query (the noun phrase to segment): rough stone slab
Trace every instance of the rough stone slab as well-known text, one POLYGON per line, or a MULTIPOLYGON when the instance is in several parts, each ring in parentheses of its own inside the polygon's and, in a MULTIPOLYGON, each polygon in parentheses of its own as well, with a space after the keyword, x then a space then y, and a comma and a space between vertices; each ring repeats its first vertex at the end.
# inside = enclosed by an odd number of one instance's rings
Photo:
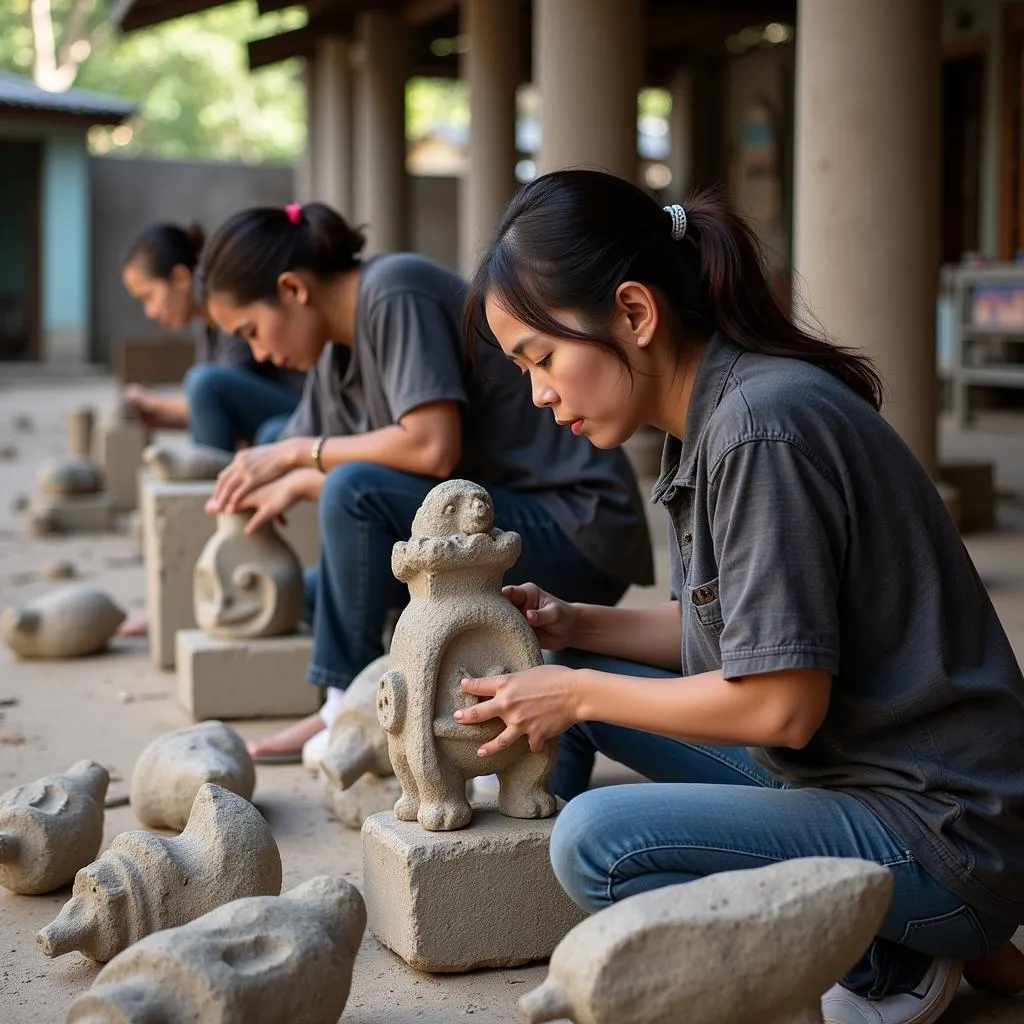
POLYGON ((142 453, 147 444, 147 431, 139 422, 100 424, 97 430, 94 444, 96 460, 103 470, 108 491, 112 498, 115 510, 119 512, 131 512, 138 507, 138 471, 142 464, 142 453))
POLYGON ((306 634, 238 640, 227 640, 210 637, 198 629, 178 630, 176 657, 179 701, 197 720, 295 716, 311 714, 320 707, 320 693, 318 688, 307 683, 305 677, 313 646, 312 637, 306 634))
POLYGON ((586 917, 560 887, 549 864, 549 841, 555 819, 527 820, 507 818, 492 808, 475 811, 472 826, 460 831, 428 832, 417 823, 398 821, 390 811, 369 816, 362 828, 364 894, 370 931, 413 968, 430 972, 462 972, 484 967, 515 966, 547 958, 565 935, 586 917))
POLYGON ((56 497, 40 497, 34 500, 29 509, 29 517, 38 515, 47 517, 57 531, 69 533, 82 532, 105 532, 112 528, 114 520, 114 504, 109 492, 60 498, 56 497))
MULTIPOLYGON (((175 666, 175 635, 179 629, 194 629, 193 572, 201 551, 215 531, 217 517, 206 514, 204 507, 215 487, 212 481, 184 482, 164 482, 144 476, 140 482, 150 646, 151 657, 156 667, 168 669, 175 666)), ((315 565, 319 554, 317 508, 314 502, 302 502, 288 512, 288 525, 281 530, 305 568, 315 565)))

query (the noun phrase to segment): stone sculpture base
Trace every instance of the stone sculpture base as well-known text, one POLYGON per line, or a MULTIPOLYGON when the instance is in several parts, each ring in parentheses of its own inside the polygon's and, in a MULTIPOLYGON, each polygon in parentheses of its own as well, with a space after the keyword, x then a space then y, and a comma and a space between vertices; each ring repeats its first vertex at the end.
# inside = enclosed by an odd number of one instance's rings
POLYGON ((312 636, 305 634, 243 640, 225 640, 210 637, 198 629, 178 630, 176 658, 179 702, 196 720, 296 716, 304 716, 317 711, 320 705, 320 690, 304 681, 313 646, 312 636))
MULTIPOLYGON (((175 666, 175 633, 195 627, 193 598, 195 565, 203 548, 215 531, 216 517, 205 513, 204 507, 214 490, 214 481, 172 482, 154 480, 147 473, 140 482, 140 493, 145 551, 147 604, 151 658, 157 667, 167 669, 175 666)), ((317 504, 312 502, 301 502, 288 512, 288 525, 281 530, 306 568, 316 565, 319 554, 317 504)))
POLYGON ((347 790, 341 790, 328 780, 324 780, 322 793, 324 805, 332 819, 352 830, 359 831, 366 819, 372 815, 391 810, 402 794, 401 785, 395 776, 381 777, 367 772, 347 790))
POLYGON ((114 503, 109 493, 103 492, 96 494, 61 497, 38 497, 30 504, 28 519, 45 518, 55 532, 64 533, 87 532, 102 532, 110 530, 114 523, 114 503))
POLYGON ((103 470, 107 488, 113 500, 115 510, 119 512, 130 512, 138 507, 138 475, 142 462, 142 453, 148 443, 148 431, 139 423, 130 423, 101 424, 97 430, 94 445, 94 457, 103 470))
POLYGON ((449 832, 427 832, 418 823, 398 821, 390 811, 368 817, 362 828, 364 894, 370 931, 413 968, 430 972, 462 972, 485 967, 510 967, 548 958, 561 939, 587 916, 564 894, 549 865, 549 841, 555 819, 525 820, 508 818, 489 808, 476 810, 471 828, 449 832))

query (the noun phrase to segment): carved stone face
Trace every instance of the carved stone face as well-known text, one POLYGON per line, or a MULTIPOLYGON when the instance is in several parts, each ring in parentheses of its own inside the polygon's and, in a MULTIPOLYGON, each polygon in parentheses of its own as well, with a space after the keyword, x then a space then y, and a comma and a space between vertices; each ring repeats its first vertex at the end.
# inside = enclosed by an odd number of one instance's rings
POLYGON ((208 554, 204 551, 203 556, 197 564, 194 577, 196 619, 200 628, 211 633, 227 630, 234 632, 243 631, 257 623, 264 611, 264 595, 258 575, 246 566, 232 566, 230 558, 222 550, 208 554))
POLYGON ((417 538, 431 538, 447 536, 455 533, 474 534, 486 534, 493 528, 493 506, 490 496, 484 488, 465 480, 450 480, 440 484, 429 492, 414 519, 412 526, 412 535, 417 538))

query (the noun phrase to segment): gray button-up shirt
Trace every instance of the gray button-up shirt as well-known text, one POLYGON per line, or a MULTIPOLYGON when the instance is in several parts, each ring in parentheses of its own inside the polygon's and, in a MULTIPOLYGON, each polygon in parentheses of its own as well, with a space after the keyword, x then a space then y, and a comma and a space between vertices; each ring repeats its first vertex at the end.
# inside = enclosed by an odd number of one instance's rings
POLYGON ((680 599, 683 622, 682 665, 685 675, 721 668, 726 680, 798 667, 824 670, 834 678, 827 718, 805 749, 767 748, 751 752, 777 778, 789 784, 847 791, 867 805, 934 877, 969 903, 1009 923, 1024 922, 1024 680, 994 609, 933 482, 895 431, 866 403, 830 374, 802 361, 751 354, 715 335, 699 366, 682 442, 668 437, 654 496, 670 513, 673 593, 680 599))

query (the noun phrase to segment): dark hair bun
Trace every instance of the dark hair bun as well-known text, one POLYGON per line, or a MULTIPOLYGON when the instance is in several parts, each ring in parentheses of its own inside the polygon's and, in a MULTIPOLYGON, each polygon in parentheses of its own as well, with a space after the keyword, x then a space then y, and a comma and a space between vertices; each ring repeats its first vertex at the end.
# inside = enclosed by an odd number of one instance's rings
POLYGON ((194 244, 197 255, 202 250, 205 240, 205 232, 201 224, 196 221, 189 221, 183 229, 184 236, 194 244))
POLYGON ((325 266, 335 265, 341 267, 354 261, 365 245, 367 239, 360 229, 350 226, 340 214, 331 207, 321 202, 312 202, 302 206, 302 218, 308 226, 312 236, 312 249, 319 256, 325 266))

